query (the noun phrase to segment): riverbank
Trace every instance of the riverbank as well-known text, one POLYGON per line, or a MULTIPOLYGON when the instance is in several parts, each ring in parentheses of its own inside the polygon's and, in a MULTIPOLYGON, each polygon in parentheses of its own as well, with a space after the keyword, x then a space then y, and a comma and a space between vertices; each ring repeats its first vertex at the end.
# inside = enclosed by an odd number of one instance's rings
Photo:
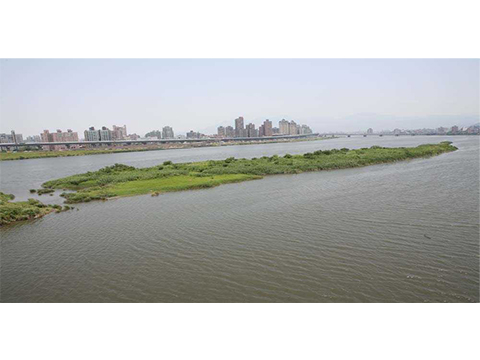
POLYGON ((247 159, 230 158, 223 160, 186 163, 174 163, 167 161, 160 165, 148 168, 139 168, 118 164, 94 171, 45 182, 42 186, 46 189, 55 189, 70 190, 75 192, 62 193, 66 203, 88 202, 94 200, 104 200, 115 197, 121 197, 148 194, 155 196, 163 192, 178 191, 193 189, 206 188, 228 183, 259 179, 264 176, 278 174, 297 174, 303 172, 351 168, 400 161, 416 158, 430 157, 458 149, 449 142, 443 142, 439 144, 430 144, 407 148, 385 148, 376 146, 354 150, 350 150, 346 148, 312 152, 301 155, 286 155, 282 157, 276 156, 247 159))
MULTIPOLYGON (((0 192, 0 226, 6 225, 15 222, 34 219, 42 217, 54 211, 58 212, 62 211, 62 206, 58 205, 46 205, 35 199, 29 199, 28 201, 16 202, 11 202, 15 198, 13 195, 0 192)), ((63 210, 67 210, 71 207, 66 206, 63 210)))
POLYGON ((285 139, 258 141, 259 140, 245 141, 220 142, 216 141, 201 143, 176 143, 152 145, 143 146, 133 145, 126 148, 117 147, 98 149, 76 149, 57 151, 18 151, 0 152, 0 161, 9 161, 42 158, 82 156, 108 154, 149 151, 166 150, 205 147, 229 146, 238 145, 252 145, 291 142, 314 141, 332 139, 336 137, 313 137, 311 138, 285 139))
POLYGON ((136 149, 108 149, 94 150, 96 149, 88 150, 76 150, 54 151, 29 151, 7 152, 0 152, 0 161, 9 161, 30 159, 43 158, 60 157, 81 156, 96 155, 107 154, 144 151, 163 150, 158 148, 153 149, 145 148, 140 148, 136 149))

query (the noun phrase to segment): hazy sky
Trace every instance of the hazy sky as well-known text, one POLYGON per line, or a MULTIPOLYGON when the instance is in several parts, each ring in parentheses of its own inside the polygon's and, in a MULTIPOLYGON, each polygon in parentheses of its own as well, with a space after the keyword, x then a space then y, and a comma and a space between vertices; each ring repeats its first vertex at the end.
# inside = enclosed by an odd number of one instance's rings
POLYGON ((336 130, 351 131, 372 127, 376 130, 398 128, 414 128, 458 125, 463 126, 478 122, 480 101, 479 84, 479 60, 303 60, 287 59, 239 60, 174 60, 22 60, 2 59, 0 63, 0 132, 9 132, 12 128, 25 136, 39 133, 45 129, 54 130, 71 128, 83 137, 83 131, 90 126, 127 125, 128 132, 143 135, 148 131, 170 125, 178 135, 191 129, 212 134, 218 125, 233 125, 235 117, 244 116, 246 123, 254 122, 257 126, 266 118, 274 121, 274 127, 283 118, 310 125, 317 132, 336 130))

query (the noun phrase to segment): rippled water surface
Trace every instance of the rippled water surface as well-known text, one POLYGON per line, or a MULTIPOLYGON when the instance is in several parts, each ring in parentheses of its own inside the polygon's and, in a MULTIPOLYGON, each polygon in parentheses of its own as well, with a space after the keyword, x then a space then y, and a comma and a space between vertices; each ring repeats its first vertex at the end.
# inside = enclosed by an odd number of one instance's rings
MULTIPOLYGON (((1 162, 1 190, 23 199, 33 196, 27 190, 39 187, 44 181, 120 163, 141 167, 150 166, 169 160, 179 162, 292 153, 303 153, 318 149, 381 146, 410 146, 451 140, 460 150, 432 158, 354 169, 266 177, 262 180, 226 185, 211 189, 164 194, 158 197, 142 196, 78 205, 79 210, 50 215, 38 220, 0 229, 1 243, 1 301, 7 302, 479 302, 479 137, 451 137, 357 137, 293 143, 219 147, 1 162)), ((42 196, 44 202, 60 202, 62 198, 42 196)))

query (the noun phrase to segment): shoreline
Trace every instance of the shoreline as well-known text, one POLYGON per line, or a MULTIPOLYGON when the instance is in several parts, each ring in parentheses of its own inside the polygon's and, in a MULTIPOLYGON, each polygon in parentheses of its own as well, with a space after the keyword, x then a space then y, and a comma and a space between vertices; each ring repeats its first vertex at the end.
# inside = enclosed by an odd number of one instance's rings
POLYGON ((7 152, 0 152, 0 162, 5 161, 11 161, 35 159, 80 156, 85 156, 111 154, 122 153, 138 152, 185 149, 196 148, 243 145, 243 146, 292 142, 315 141, 334 139, 338 137, 314 137, 310 138, 286 139, 255 141, 236 141, 222 143, 218 142, 206 143, 192 143, 168 145, 153 145, 150 147, 117 148, 89 149, 48 151, 29 151, 7 152))

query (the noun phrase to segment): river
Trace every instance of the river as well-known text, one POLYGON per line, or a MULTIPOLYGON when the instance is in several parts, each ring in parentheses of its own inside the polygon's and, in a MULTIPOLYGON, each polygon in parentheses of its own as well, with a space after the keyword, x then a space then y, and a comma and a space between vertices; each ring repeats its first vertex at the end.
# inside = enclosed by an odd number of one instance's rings
MULTIPOLYGON (((318 149, 369 147, 373 145, 393 147, 452 141, 460 150, 431 158, 352 169, 267 177, 263 179, 208 189, 164 194, 158 197, 142 196, 77 205, 78 210, 48 215, 42 219, 1 228, 0 298, 2 302, 479 302, 479 136, 443 136, 387 137, 368 136, 301 142, 170 150, 0 162, 1 191, 15 194, 18 201, 36 196, 27 192, 48 180, 93 170, 116 163, 145 167, 166 161, 183 162, 234 157, 243 158, 311 152, 318 149)), ((38 197, 46 203, 62 203, 57 195, 38 197)))

